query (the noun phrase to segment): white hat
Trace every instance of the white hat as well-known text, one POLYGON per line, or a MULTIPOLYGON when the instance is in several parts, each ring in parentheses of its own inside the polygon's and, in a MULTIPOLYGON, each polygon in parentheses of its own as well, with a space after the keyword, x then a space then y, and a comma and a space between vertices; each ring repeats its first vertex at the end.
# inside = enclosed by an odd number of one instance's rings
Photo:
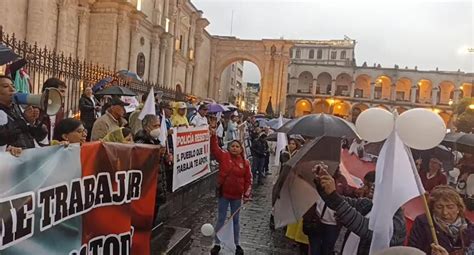
POLYGON ((176 104, 176 108, 181 109, 186 109, 187 107, 186 103, 182 102, 177 102, 176 104))

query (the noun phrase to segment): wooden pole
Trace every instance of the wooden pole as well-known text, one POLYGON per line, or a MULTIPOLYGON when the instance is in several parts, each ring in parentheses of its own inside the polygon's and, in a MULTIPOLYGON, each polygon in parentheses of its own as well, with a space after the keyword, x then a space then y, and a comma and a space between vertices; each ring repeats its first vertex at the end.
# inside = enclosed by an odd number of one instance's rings
POLYGON ((417 170, 411 151, 408 147, 405 147, 406 150, 409 157, 409 160, 412 166, 413 173, 415 177, 416 182, 420 195, 423 199, 423 202, 426 216, 427 216, 429 228, 430 228, 432 237, 434 243, 438 245, 438 241, 431 213, 428 204, 426 197, 424 188, 417 170))

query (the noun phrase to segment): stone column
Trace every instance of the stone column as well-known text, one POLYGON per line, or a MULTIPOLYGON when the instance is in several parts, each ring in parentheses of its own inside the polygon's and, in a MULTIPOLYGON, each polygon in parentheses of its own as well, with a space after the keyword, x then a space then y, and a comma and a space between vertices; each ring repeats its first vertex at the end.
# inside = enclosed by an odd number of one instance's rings
POLYGON ((312 90, 311 92, 313 96, 317 94, 317 79, 313 79, 312 86, 312 90))
POLYGON ((281 78, 282 76, 281 84, 280 103, 280 114, 284 115, 286 113, 287 105, 287 96, 288 72, 288 66, 290 61, 288 56, 284 56, 281 64, 283 65, 282 67, 281 78))
POLYGON ((67 35, 69 31, 68 32, 68 28, 67 24, 71 22, 67 20, 71 18, 72 17, 68 17, 67 8, 68 10, 68 0, 58 0, 57 4, 58 12, 57 28, 56 29, 57 32, 56 37, 55 50, 59 52, 65 52, 66 54, 69 53, 67 49, 68 45, 67 35))
POLYGON ((259 105, 259 111, 261 112, 265 112, 268 103, 271 95, 272 85, 273 74, 270 72, 271 64, 271 59, 270 52, 266 53, 265 54, 265 63, 262 77, 262 81, 263 81, 260 86, 259 105))
POLYGON ((431 103, 433 106, 437 105, 438 101, 438 95, 439 89, 436 87, 434 87, 431 92, 431 103))
POLYGON ((124 12, 119 12, 117 19, 117 42, 115 56, 115 70, 119 70, 128 69, 130 65, 130 48, 131 32, 132 26, 130 23, 126 13, 124 12))
POLYGON ((411 89, 411 97, 410 99, 412 104, 415 104, 416 102, 416 96, 418 87, 415 85, 416 86, 412 86, 411 89))
POLYGON ((139 41, 139 21, 137 20, 132 20, 130 26, 130 48, 129 63, 129 67, 128 69, 133 72, 136 72, 137 66, 136 67, 137 61, 138 49, 137 49, 140 42, 139 41))
POLYGON ((396 101, 396 85, 394 82, 392 85, 391 83, 390 92, 390 101, 396 101))
POLYGON ((89 21, 89 9, 83 7, 78 10, 78 18, 79 24, 77 44, 76 53, 76 57, 80 60, 86 59, 87 58, 86 53, 88 37, 89 21))
POLYGON ((186 72, 185 77, 185 85, 184 92, 187 93, 191 93, 193 84, 193 75, 194 71, 193 62, 189 61, 187 64, 186 72))
POLYGON ((457 88, 455 90, 454 88, 453 99, 454 102, 452 103, 458 103, 460 98, 459 99, 461 91, 461 90, 457 88))
POLYGON ((376 83, 372 82, 370 84, 370 100, 374 100, 375 96, 375 84, 376 83))
POLYGON ((354 98, 355 94, 355 81, 353 80, 351 81, 350 96, 352 98, 354 98))
POLYGON ((175 40, 176 34, 175 27, 177 26, 176 21, 178 14, 178 12, 171 2, 168 6, 169 6, 168 16, 170 21, 169 22, 169 34, 173 33, 173 36, 168 36, 168 46, 166 51, 165 70, 164 86, 168 88, 172 88, 174 87, 172 74, 173 75, 174 56, 175 40))
POLYGON ((165 76, 166 59, 167 49, 169 47, 168 42, 168 38, 166 38, 170 35, 167 33, 165 34, 163 34, 160 39, 161 41, 160 45, 161 49, 159 53, 159 65, 158 84, 160 86, 164 86, 165 76))
POLYGON ((331 96, 335 96, 336 90, 336 81, 334 78, 331 83, 331 96))
POLYGON ((158 68, 160 57, 160 40, 158 35, 157 35, 152 39, 151 46, 151 51, 150 58, 151 56, 151 61, 149 69, 149 74, 150 80, 154 83, 158 83, 158 68))

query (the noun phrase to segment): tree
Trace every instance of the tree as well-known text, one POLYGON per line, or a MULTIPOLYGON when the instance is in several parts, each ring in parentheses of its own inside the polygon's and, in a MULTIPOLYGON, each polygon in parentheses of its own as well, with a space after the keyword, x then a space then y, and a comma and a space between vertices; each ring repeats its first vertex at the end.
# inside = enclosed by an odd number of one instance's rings
POLYGON ((474 109, 470 108, 474 105, 474 98, 463 98, 458 104, 454 105, 453 110, 455 115, 457 116, 455 121, 454 124, 458 132, 472 133, 474 130, 474 109))

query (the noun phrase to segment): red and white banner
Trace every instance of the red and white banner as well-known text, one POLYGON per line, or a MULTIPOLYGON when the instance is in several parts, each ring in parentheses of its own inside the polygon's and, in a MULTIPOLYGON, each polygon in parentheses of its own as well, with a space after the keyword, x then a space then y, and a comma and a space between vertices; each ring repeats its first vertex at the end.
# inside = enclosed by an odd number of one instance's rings
POLYGON ((0 179, 2 183, 0 187, 0 254, 36 254, 107 255, 150 254, 150 243, 155 205, 156 186, 159 163, 159 147, 136 145, 111 144, 98 142, 85 144, 81 148, 77 145, 55 146, 24 150, 19 158, 14 157, 7 153, 0 153, 0 179))
POLYGON ((179 188, 200 178, 210 172, 209 161, 210 163, 210 147, 209 143, 210 139, 208 126, 202 126, 200 127, 183 127, 175 128, 173 134, 173 145, 174 149, 173 166, 173 192, 179 188))

